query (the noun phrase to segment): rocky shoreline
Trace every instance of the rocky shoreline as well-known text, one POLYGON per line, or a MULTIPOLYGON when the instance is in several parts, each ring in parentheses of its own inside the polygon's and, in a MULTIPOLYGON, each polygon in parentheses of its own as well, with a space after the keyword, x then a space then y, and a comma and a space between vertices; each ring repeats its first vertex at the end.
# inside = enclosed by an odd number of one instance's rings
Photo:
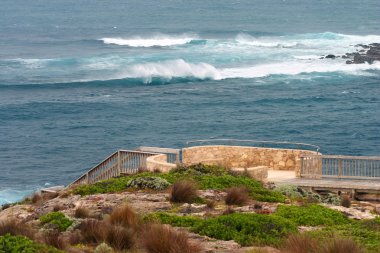
POLYGON ((321 59, 335 59, 339 58, 346 59, 346 64, 360 64, 367 63, 372 64, 376 61, 380 61, 380 43, 372 43, 367 45, 363 44, 359 44, 354 46, 358 49, 355 50, 357 51, 352 53, 348 53, 339 56, 331 54, 321 57, 321 59))

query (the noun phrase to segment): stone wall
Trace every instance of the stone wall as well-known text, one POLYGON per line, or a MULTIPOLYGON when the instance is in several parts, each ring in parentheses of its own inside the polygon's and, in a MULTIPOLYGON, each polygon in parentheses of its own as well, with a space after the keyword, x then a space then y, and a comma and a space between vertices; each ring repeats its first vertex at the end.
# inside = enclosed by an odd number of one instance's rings
POLYGON ((267 166, 271 169, 282 170, 292 170, 296 171, 296 175, 300 177, 300 155, 305 154, 317 154, 317 152, 304 150, 286 149, 263 148, 255 147, 236 146, 214 145, 212 146, 201 146, 186 148, 182 150, 182 160, 185 165, 198 164, 196 163, 215 164, 220 164, 232 168, 237 167, 241 167, 245 168, 259 166, 267 166))
POLYGON ((176 167, 176 164, 170 163, 167 162, 167 155, 165 154, 158 154, 160 155, 156 155, 148 157, 146 161, 146 166, 149 171, 159 170, 162 172, 169 172, 171 169, 176 167))

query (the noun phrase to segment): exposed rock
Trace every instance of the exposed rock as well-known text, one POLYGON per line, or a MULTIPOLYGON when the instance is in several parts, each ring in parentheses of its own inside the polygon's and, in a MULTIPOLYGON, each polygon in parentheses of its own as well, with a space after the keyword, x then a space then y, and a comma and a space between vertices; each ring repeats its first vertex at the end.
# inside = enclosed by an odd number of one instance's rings
POLYGON ((203 204, 192 204, 186 203, 181 206, 180 212, 185 213, 198 213, 203 212, 207 209, 207 205, 203 204))
POLYGON ((337 57, 334 55, 330 54, 324 57, 327 59, 334 59, 337 57))
POLYGON ((345 62, 348 64, 360 64, 367 63, 371 64, 375 62, 376 61, 380 61, 380 43, 374 43, 367 45, 365 45, 361 44, 355 46, 363 48, 354 53, 347 53, 344 57, 344 58, 348 58, 352 60, 345 62))
POLYGON ((372 219, 378 216, 372 213, 368 209, 360 207, 352 207, 348 208, 341 206, 330 206, 328 205, 326 206, 332 209, 337 210, 343 213, 350 218, 357 219, 357 220, 366 219, 372 219))

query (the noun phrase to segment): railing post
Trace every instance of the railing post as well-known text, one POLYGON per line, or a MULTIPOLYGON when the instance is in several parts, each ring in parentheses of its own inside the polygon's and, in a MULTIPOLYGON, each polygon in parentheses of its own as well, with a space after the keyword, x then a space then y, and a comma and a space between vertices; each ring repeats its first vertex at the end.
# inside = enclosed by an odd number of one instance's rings
POLYGON ((120 176, 121 174, 121 156, 120 152, 121 154, 120 150, 118 150, 117 161, 117 176, 120 176))
POLYGON ((342 176, 342 159, 339 159, 338 162, 338 178, 341 178, 342 176))
POLYGON ((90 184, 89 174, 87 171, 86 176, 86 180, 87 184, 90 184))

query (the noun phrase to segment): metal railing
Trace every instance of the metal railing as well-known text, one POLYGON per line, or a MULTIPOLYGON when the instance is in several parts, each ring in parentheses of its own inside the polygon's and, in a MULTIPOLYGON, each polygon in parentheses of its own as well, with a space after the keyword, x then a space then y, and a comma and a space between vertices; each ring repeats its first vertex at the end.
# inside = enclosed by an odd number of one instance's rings
POLYGON ((344 156, 322 155, 302 155, 301 158, 301 177, 314 178, 327 178, 350 179, 363 179, 380 180, 380 157, 368 156, 344 156))
POLYGON ((202 145, 229 145, 250 146, 268 148, 283 148, 296 149, 309 150, 319 152, 320 148, 319 146, 311 144, 294 142, 282 141, 269 141, 251 140, 229 139, 208 139, 204 140, 194 140, 186 142, 186 147, 197 146, 193 144, 202 145))
POLYGON ((172 163, 180 163, 180 150, 178 149, 161 148, 153 147, 140 147, 135 150, 120 150, 115 152, 102 161, 69 185, 70 186, 81 184, 91 184, 99 181, 117 177, 123 174, 132 174, 137 173, 139 169, 146 168, 146 161, 148 157, 159 154, 167 154, 167 162, 172 163))
POLYGON ((122 150, 119 150, 111 155, 70 184, 69 186, 81 184, 90 184, 94 183, 98 181, 104 180, 119 176, 124 173, 125 174, 132 174, 137 172, 141 168, 146 168, 146 158, 150 156, 157 155, 157 153, 153 153, 140 151, 122 150))

